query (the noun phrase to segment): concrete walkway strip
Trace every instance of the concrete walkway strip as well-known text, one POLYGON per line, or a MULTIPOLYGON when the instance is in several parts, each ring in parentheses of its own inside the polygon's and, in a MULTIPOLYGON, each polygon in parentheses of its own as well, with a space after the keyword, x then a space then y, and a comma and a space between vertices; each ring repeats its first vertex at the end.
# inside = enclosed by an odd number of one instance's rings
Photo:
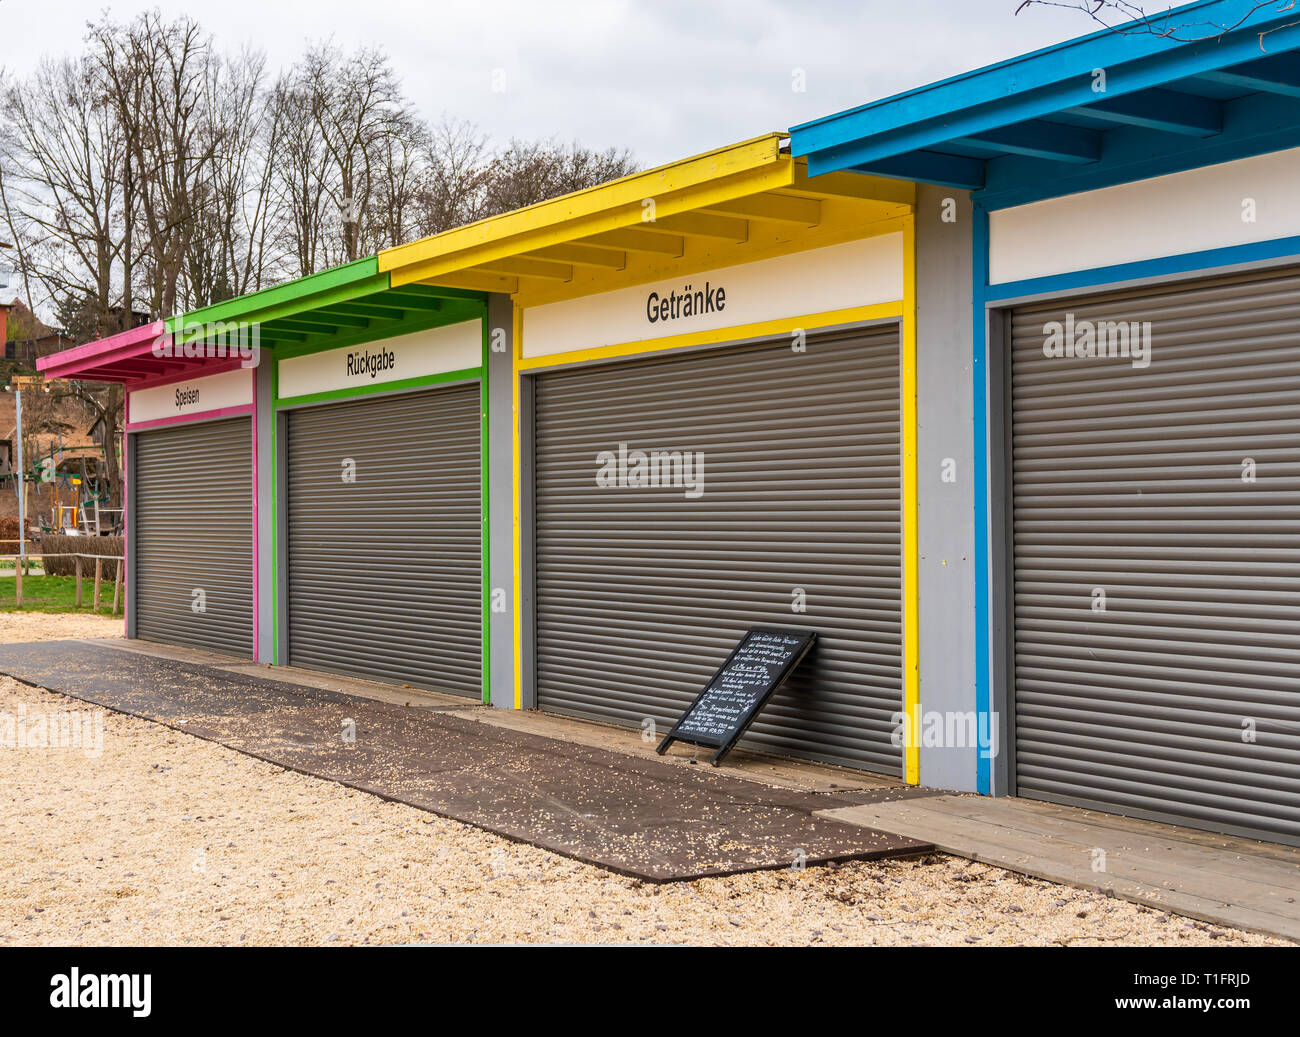
POLYGON ((1300 849, 1025 799, 943 795, 902 801, 882 802, 827 809, 820 816, 881 831, 901 832, 933 843, 938 849, 1044 879, 1090 889, 1220 925, 1259 932, 1300 942, 1300 849))
POLYGON ((635 756, 481 722, 458 710, 408 706, 189 662, 72 641, 0 645, 0 671, 23 682, 176 728, 278 765, 407 804, 629 876, 661 882, 820 863, 921 855, 933 849, 928 843, 822 817, 818 811, 919 792, 903 788, 818 793, 773 786, 675 762, 635 756))

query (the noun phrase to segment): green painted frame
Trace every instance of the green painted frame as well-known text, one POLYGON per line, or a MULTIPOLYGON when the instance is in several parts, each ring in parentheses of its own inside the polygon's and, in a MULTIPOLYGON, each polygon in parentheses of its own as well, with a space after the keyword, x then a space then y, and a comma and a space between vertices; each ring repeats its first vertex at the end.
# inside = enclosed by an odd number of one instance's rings
POLYGON ((281 598, 285 592, 280 582, 281 462, 279 447, 279 416, 282 410, 473 380, 477 379, 480 387, 481 589, 481 701, 490 703, 490 546, 488 536, 489 507, 487 354, 490 349, 486 300, 478 293, 453 293, 443 307, 426 315, 385 325, 378 331, 369 328, 352 334, 329 335, 297 345, 279 345, 270 350, 272 387, 270 432, 271 476, 271 558, 273 594, 271 604, 272 664, 282 665, 280 635, 281 598), (420 377, 313 394, 282 398, 279 393, 279 360, 366 343, 475 319, 481 323, 481 366, 420 377))

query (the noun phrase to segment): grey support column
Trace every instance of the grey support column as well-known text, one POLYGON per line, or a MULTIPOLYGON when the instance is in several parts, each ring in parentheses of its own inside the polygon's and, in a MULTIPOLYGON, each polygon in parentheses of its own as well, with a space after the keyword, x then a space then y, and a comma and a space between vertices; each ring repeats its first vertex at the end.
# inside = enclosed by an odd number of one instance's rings
POLYGON ((255 387, 254 443, 256 480, 254 491, 257 504, 256 555, 254 569, 258 607, 255 640, 256 660, 268 664, 273 661, 275 595, 277 591, 273 577, 274 483, 272 372, 273 359, 263 351, 258 367, 254 369, 255 387))
POLYGON ((513 365, 514 337, 513 303, 509 296, 491 295, 488 306, 489 349, 486 374, 488 385, 489 586, 490 590, 489 631, 490 701, 495 708, 514 708, 514 596, 513 447, 514 428, 513 409, 513 365))
POLYGON ((948 733, 975 731, 974 594, 974 530, 972 342, 972 207, 966 191, 923 185, 918 187, 916 230, 918 437, 918 508, 920 644, 920 702, 924 717, 940 713, 946 737, 942 747, 921 746, 920 779, 923 785, 957 791, 976 791, 978 747, 967 737, 962 745, 949 744, 948 733))

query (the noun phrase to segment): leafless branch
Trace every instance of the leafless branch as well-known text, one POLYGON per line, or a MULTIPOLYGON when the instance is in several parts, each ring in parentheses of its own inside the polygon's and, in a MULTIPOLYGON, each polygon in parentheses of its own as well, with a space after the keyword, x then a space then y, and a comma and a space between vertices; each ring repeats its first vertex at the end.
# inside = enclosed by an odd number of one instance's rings
MULTIPOLYGON (((1176 8, 1148 14, 1144 5, 1126 0, 1023 0, 1016 10, 1017 15, 1032 7, 1053 7, 1079 11, 1101 26, 1123 35, 1149 35, 1177 42, 1197 42, 1219 38, 1240 27, 1257 11, 1272 7, 1278 14, 1296 10, 1300 0, 1260 0, 1244 8, 1238 18, 1233 22, 1197 21, 1181 21, 1176 8)), ((1260 50, 1264 50, 1266 37, 1282 28, 1295 26, 1296 22, 1259 33, 1260 50)))

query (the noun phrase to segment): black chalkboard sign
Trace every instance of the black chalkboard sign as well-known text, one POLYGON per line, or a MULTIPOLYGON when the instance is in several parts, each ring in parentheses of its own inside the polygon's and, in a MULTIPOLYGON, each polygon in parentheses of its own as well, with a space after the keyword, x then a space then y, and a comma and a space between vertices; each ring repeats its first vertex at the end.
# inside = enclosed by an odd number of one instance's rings
POLYGON ((715 767, 740 738, 770 697, 789 676, 812 647, 817 635, 812 631, 751 628, 705 688, 655 750, 661 756, 673 741, 683 741, 718 749, 711 762, 715 767))

